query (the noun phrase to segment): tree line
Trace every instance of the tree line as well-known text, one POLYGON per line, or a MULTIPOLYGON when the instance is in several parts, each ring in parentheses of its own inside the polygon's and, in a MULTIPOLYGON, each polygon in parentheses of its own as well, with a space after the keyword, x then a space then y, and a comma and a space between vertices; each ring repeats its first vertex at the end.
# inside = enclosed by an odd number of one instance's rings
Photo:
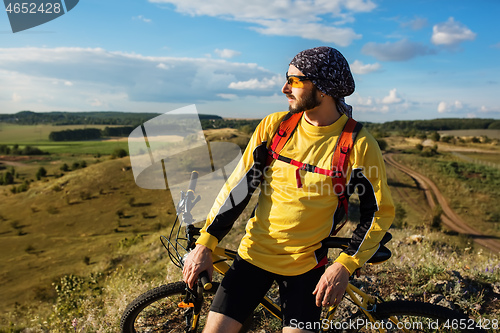
MULTIPOLYGON (((50 124, 55 125, 126 125, 135 127, 147 121, 160 115, 159 113, 140 113, 104 111, 100 112, 46 112, 42 113, 30 111, 23 111, 13 114, 0 114, 0 122, 11 123, 22 125, 50 124)), ((222 119, 221 117, 213 115, 200 115, 200 119, 222 119)))
POLYGON ((494 119, 470 118, 465 119, 459 118, 440 118, 442 119, 422 120, 399 120, 387 122, 380 124, 371 123, 367 125, 370 128, 375 128, 382 129, 386 131, 431 131, 457 130, 472 129, 500 129, 500 120, 494 119))
POLYGON ((104 137, 127 137, 133 131, 135 127, 131 126, 125 126, 123 127, 106 127, 102 130, 94 128, 80 129, 67 130, 59 131, 54 131, 49 134, 49 140, 54 141, 75 141, 96 140, 100 139, 104 137))
MULTIPOLYGON (((28 111, 22 111, 15 114, 0 114, 0 122, 12 123, 24 125, 49 124, 60 125, 115 125, 134 128, 162 114, 156 113, 141 113, 119 112, 49 112, 43 113, 28 111)), ((492 119, 474 118, 470 119, 454 118, 439 118, 441 119, 423 120, 398 120, 382 123, 373 123, 363 122, 368 129, 378 131, 396 131, 403 132, 452 130, 469 129, 500 129, 500 120, 496 119, 492 119)), ((242 129, 246 132, 252 132, 261 120, 259 119, 225 119, 217 115, 200 114, 199 116, 201 123, 203 129, 232 128, 242 129)), ((127 136, 123 133, 117 135, 102 133, 101 136, 127 136)))
POLYGON ((0 155, 44 155, 49 153, 43 151, 36 147, 33 147, 28 145, 21 149, 18 144, 13 145, 13 147, 8 146, 8 145, 4 144, 0 145, 0 155))

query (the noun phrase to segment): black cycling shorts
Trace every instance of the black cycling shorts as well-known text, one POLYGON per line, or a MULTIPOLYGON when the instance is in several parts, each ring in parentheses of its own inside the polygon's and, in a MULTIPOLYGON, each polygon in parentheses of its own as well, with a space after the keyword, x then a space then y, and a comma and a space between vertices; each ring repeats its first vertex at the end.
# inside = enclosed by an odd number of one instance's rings
POLYGON ((219 313, 226 315, 242 323, 249 317, 271 287, 274 281, 278 282, 284 326, 292 326, 296 323, 309 323, 320 322, 321 307, 317 307, 315 303, 316 296, 312 294, 320 278, 325 270, 325 266, 319 267, 298 276, 284 276, 268 272, 248 262, 237 256, 221 283, 216 293, 210 310, 219 313))

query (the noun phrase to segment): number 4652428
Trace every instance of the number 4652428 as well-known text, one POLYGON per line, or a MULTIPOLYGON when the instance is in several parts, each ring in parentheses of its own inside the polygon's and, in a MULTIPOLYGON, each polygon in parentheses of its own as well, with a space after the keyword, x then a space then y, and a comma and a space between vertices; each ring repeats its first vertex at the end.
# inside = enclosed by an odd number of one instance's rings
POLYGON ((30 3, 9 3, 6 8, 6 12, 11 13, 20 14, 18 13, 27 14, 36 14, 43 13, 50 14, 55 13, 57 14, 61 12, 61 3, 36 3, 32 2, 30 3))

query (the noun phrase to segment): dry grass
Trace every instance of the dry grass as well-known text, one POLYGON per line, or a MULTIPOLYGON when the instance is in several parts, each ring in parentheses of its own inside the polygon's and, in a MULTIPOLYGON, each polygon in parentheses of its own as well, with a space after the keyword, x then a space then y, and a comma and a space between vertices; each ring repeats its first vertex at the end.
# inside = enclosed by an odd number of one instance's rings
MULTIPOLYGON (((4 186, 0 191, 0 252, 0 276, 2 283, 0 294, 1 303, 0 332, 86 332, 117 332, 121 314, 129 302, 145 291, 166 282, 178 281, 181 277, 181 271, 169 262, 168 257, 159 240, 159 235, 168 233, 175 211, 164 192, 139 189, 133 182, 128 158, 89 163, 87 168, 70 172, 60 178, 50 177, 45 181, 33 182, 28 192, 14 195, 4 186), (146 210, 149 218, 143 217, 146 210)), ((456 306, 476 316, 498 318, 500 306, 500 273, 499 258, 476 247, 466 237, 431 231, 423 226, 427 215, 416 207, 423 204, 423 196, 410 178, 394 169, 388 168, 389 180, 394 192, 403 191, 394 198, 405 209, 408 228, 392 229, 394 239, 389 245, 393 253, 393 259, 381 265, 367 267, 363 276, 357 283, 386 299, 396 298, 429 300, 436 295, 442 295, 456 306), (420 242, 411 241, 413 235, 422 235, 420 242)), ((225 246, 236 249, 256 198, 255 196, 247 209, 224 241, 225 246)), ((259 324, 271 332, 279 330, 279 324, 264 316, 259 324)), ((350 224, 342 232, 348 236, 355 224, 350 224)), ((59 168, 58 163, 49 173, 59 168)))

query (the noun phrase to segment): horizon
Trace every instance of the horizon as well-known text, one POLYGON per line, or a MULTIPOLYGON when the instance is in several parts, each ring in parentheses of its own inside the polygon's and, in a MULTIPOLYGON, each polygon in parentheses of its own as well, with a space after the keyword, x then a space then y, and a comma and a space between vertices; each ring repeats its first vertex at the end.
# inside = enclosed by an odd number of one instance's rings
POLYGON ((99 111, 163 113, 195 103, 200 114, 212 114, 227 118, 260 119, 271 113, 288 110, 287 100, 281 92, 289 62, 295 54, 305 49, 325 45, 338 49, 348 59, 356 84, 356 92, 345 100, 353 106, 353 116, 357 121, 379 123, 397 120, 426 120, 452 118, 500 119, 499 76, 500 37, 495 34, 500 1, 482 0, 473 3, 448 0, 433 2, 426 0, 403 2, 392 0, 335 0, 324 2, 318 0, 269 2, 258 0, 251 3, 241 0, 219 0, 208 3, 198 0, 143 0, 131 2, 86 0, 79 2, 72 10, 54 20, 28 30, 13 34, 5 11, 0 22, 0 114, 14 114, 23 110, 38 112, 94 112, 99 111))
MULTIPOLYGON (((143 112, 128 111, 108 110, 107 111, 101 110, 93 110, 71 111, 63 111, 65 110, 57 111, 52 110, 50 111, 41 111, 23 110, 15 113, 0 113, 0 116, 7 115, 13 116, 20 113, 27 112, 39 114, 60 113, 75 113, 73 114, 82 113, 118 113, 143 114, 147 114, 149 113, 143 112)), ((392 119, 381 122, 373 121, 362 121, 368 123, 372 123, 381 124, 400 121, 409 122, 422 121, 445 120, 491 120, 496 121, 500 119, 494 118, 471 118, 449 117, 437 117, 439 118, 421 119, 392 119)), ((220 117, 227 120, 233 119, 240 120, 261 120, 264 118, 239 117, 221 116, 214 114, 198 113, 199 116, 211 116, 220 117)), ((150 112, 150 114, 154 114, 161 115, 165 113, 150 112)), ((2 123, 1 119, 0 123, 2 123)))

